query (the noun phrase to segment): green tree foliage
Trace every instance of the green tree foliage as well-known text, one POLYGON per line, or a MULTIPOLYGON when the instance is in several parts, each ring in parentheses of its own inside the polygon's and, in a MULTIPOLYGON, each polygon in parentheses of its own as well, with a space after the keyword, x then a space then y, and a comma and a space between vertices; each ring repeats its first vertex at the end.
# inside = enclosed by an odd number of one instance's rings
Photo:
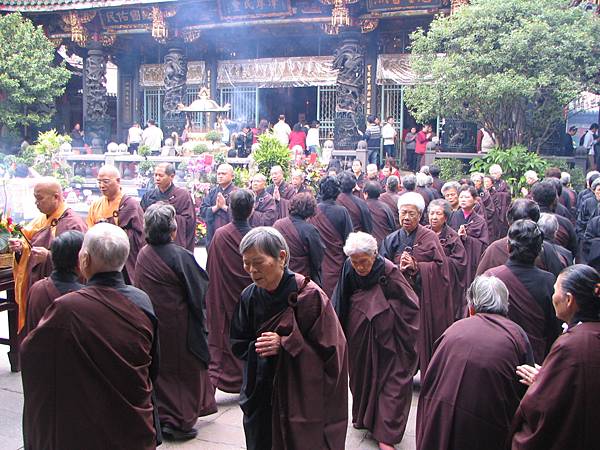
POLYGON ((53 62, 55 52, 52 45, 45 35, 41 26, 35 27, 30 20, 24 18, 18 13, 0 16, 0 123, 10 128, 25 125, 39 126, 49 123, 54 113, 54 101, 55 97, 62 95, 70 76, 69 70, 65 68, 63 63, 58 66, 53 62))
POLYGON ((290 170, 291 158, 290 151, 287 146, 283 145, 273 134, 266 133, 259 136, 259 146, 253 154, 254 160, 258 167, 258 171, 269 178, 271 166, 280 165, 284 171, 284 175, 288 177, 290 170))
POLYGON ((462 162, 458 159, 450 158, 439 158, 441 159, 436 159, 434 165, 440 169, 440 179, 449 181, 452 180, 457 180, 461 179, 464 174, 463 166, 462 162))
POLYGON ((598 91, 600 87, 600 18, 579 8, 568 7, 569 0, 472 0, 471 4, 460 8, 451 16, 435 18, 427 32, 421 29, 413 33, 411 63, 420 82, 406 91, 405 102, 419 121, 425 122, 438 116, 457 117, 482 124, 496 135, 501 149, 520 144, 536 149, 548 139, 556 123, 561 120, 564 106, 585 90, 598 91))

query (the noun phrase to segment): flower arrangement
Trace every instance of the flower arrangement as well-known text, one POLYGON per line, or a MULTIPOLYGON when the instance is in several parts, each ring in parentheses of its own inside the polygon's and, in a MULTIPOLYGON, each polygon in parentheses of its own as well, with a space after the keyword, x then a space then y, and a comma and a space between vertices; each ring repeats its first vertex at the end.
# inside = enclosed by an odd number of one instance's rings
POLYGON ((196 245, 204 245, 207 234, 207 228, 206 224, 202 219, 198 219, 196 227, 196 231, 195 238, 196 245))
POLYGON ((8 243, 10 238, 15 238, 21 236, 21 225, 14 222, 12 218, 6 213, 0 213, 0 253, 8 253, 8 243))

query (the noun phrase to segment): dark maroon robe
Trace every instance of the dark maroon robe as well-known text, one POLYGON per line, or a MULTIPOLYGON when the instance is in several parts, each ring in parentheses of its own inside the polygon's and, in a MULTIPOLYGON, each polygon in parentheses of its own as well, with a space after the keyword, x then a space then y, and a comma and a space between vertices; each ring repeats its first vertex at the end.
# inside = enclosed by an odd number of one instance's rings
POLYGON ((451 292, 450 276, 447 258, 436 234, 420 225, 408 236, 403 228, 388 236, 383 242, 379 254, 399 265, 401 254, 408 247, 418 266, 417 274, 404 273, 414 290, 419 295, 420 325, 418 340, 419 367, 423 375, 425 372, 432 354, 434 342, 454 320, 454 311, 451 292))
POLYGON ((289 247, 290 252, 289 269, 294 272, 308 277, 320 286, 322 285, 321 268, 325 251, 325 247, 318 231, 314 225, 295 215, 291 215, 275 222, 273 227, 279 231, 285 239, 289 247))
POLYGON ((347 209, 330 201, 326 201, 319 204, 317 214, 309 219, 319 232, 326 249, 322 267, 322 287, 329 298, 332 295, 340 275, 342 266, 345 260, 343 249, 347 237, 352 230, 352 223, 347 209))
MULTIPOLYGON (((276 201, 276 206, 277 214, 276 219, 287 217, 289 213, 289 205, 292 198, 297 192, 302 192, 302 190, 297 191, 291 183, 286 183, 284 180, 279 186, 280 197, 280 201, 276 201)), ((276 187, 272 184, 265 189, 272 196, 274 192, 274 187, 276 187)))
POLYGON ((456 232, 446 224, 441 230, 438 236, 447 258, 449 269, 454 312, 457 320, 464 317, 465 305, 466 298, 465 295, 467 287, 465 279, 468 262, 465 249, 462 241, 456 232))
POLYGON ((551 298, 555 279, 553 275, 531 266, 527 267, 509 260, 507 264, 488 270, 484 274, 496 276, 504 282, 509 292, 509 304, 508 317, 516 323, 520 325, 527 334, 532 347, 535 360, 538 364, 542 362, 558 334, 558 325, 556 320, 551 298), (534 282, 525 283, 524 273, 534 282))
POLYGON ((51 304, 40 323, 23 342, 21 349, 22 376, 24 393, 24 440, 26 450, 52 450, 75 449, 97 450, 114 449, 155 449, 157 444, 156 425, 152 400, 153 382, 158 370, 156 321, 149 298, 140 290, 124 284, 122 276, 118 271, 93 275, 87 286, 79 291, 64 295, 51 304))
POLYGON ((363 278, 357 274, 347 258, 332 300, 348 341, 350 386, 353 398, 352 411, 354 428, 368 429, 377 441, 393 445, 401 441, 407 424, 412 397, 412 380, 417 367, 416 343, 419 326, 418 297, 394 263, 379 256, 375 262, 370 274, 363 278))
MULTIPOLYGON (((477 269, 481 256, 489 244, 490 241, 487 224, 484 218, 473 211, 466 219, 463 212, 460 208, 452 214, 448 223, 457 232, 461 225, 465 225, 467 231, 467 235, 461 238, 464 246, 467 258, 467 264, 464 281, 466 287, 470 286, 476 275, 477 269)), ((464 318, 466 315, 466 303, 464 303, 462 313, 456 318, 464 318)))
POLYGON ((155 385, 158 411, 161 425, 167 425, 174 429, 186 431, 191 430, 199 417, 214 413, 217 409, 214 397, 214 390, 208 375, 209 356, 205 333, 206 329, 204 321, 204 299, 208 283, 208 276, 198 265, 191 253, 173 243, 161 246, 147 245, 139 252, 137 263, 135 285, 146 292, 149 296, 158 319, 160 343, 160 370, 155 385))
POLYGON ((216 205, 217 196, 220 192, 224 196, 226 204, 229 207, 229 200, 231 193, 238 188, 231 183, 224 189, 220 186, 213 187, 204 197, 200 208, 200 215, 207 225, 207 246, 209 245, 217 229, 227 224, 231 221, 231 217, 230 212, 219 209, 215 212, 212 211, 212 207, 216 205))
POLYGON ((179 245, 193 252, 195 247, 196 219, 194 203, 188 190, 171 184, 165 192, 160 191, 158 187, 146 193, 141 200, 140 204, 144 212, 151 205, 160 201, 167 203, 173 206, 176 210, 177 234, 174 242, 179 245))
POLYGON ((506 236, 509 226, 506 215, 512 200, 509 186, 507 184, 504 180, 500 180, 495 182, 490 194, 495 207, 497 219, 494 236, 492 237, 492 241, 506 236))
POLYGON ((396 225, 396 230, 399 226, 399 219, 398 200, 400 196, 398 193, 392 192, 385 192, 380 195, 379 199, 383 202, 389 207, 392 212, 396 225))
POLYGON ((496 208, 492 199, 489 193, 485 190, 482 189, 478 191, 477 203, 474 208, 474 211, 484 218, 486 222, 488 230, 488 234, 490 239, 490 243, 494 241, 496 238, 495 234, 497 218, 496 208))
POLYGON ((223 391, 231 393, 239 393, 242 386, 242 363, 232 354, 229 339, 229 331, 232 318, 241 293, 253 281, 244 269, 241 255, 239 251, 239 245, 244 235, 249 229, 248 225, 244 228, 234 223, 230 223, 218 229, 208 249, 207 266, 207 271, 209 275, 209 286, 206 298, 208 340, 211 358, 209 369, 210 377, 214 386, 223 391))
POLYGON ((278 214, 277 211, 276 203, 272 196, 264 190, 260 193, 256 194, 254 210, 249 220, 252 227, 265 226, 272 226, 277 219, 278 214))
POLYGON ((79 283, 77 275, 73 273, 60 274, 55 271, 50 276, 38 281, 29 289, 28 293, 26 323, 25 324, 24 333, 27 334, 33 330, 38 324, 48 307, 59 297, 67 293, 79 290, 83 285, 79 283))
POLYGON ((376 199, 366 199, 366 202, 372 217, 373 228, 371 234, 377 239, 378 247, 385 238, 385 237, 397 229, 393 213, 387 205, 383 201, 376 199))
POLYGON ((341 206, 345 207, 348 211, 352 222, 354 232, 363 231, 361 232, 372 233, 373 226, 371 214, 368 207, 363 199, 353 195, 352 193, 341 193, 337 198, 336 203, 341 206))
POLYGON ((519 383, 515 371, 518 365, 533 363, 532 351, 526 335, 519 325, 506 318, 495 314, 478 313, 474 316, 459 321, 448 328, 436 343, 436 349, 427 372, 422 378, 417 415, 417 450, 504 450, 509 439, 511 421, 526 387, 519 383))
MULTIPOLYGON (((145 245, 143 217, 143 211, 137 199, 127 195, 123 195, 118 209, 115 213, 118 220, 118 226, 124 230, 128 237, 130 245, 130 251, 123 272, 124 279, 127 284, 132 284, 135 277, 135 267, 138 254, 141 248, 145 245)), ((115 225, 115 217, 109 217, 102 220, 115 225)))
POLYGON ((583 322, 573 326, 556 341, 545 360, 534 384, 529 387, 516 412, 513 423, 512 450, 586 450, 597 449, 599 445, 600 415, 598 411, 598 400, 600 396, 600 322, 596 321, 583 322))
POLYGON ((244 413, 244 427, 248 450, 283 449, 343 449, 347 430, 348 362, 346 339, 331 303, 325 294, 316 284, 301 276, 286 270, 276 290, 271 293, 253 284, 242 293, 231 327, 231 343, 234 354, 244 361, 244 389, 240 396, 240 405, 244 413), (255 351, 256 338, 265 332, 275 332, 281 336, 281 346, 278 356, 260 358, 255 351))

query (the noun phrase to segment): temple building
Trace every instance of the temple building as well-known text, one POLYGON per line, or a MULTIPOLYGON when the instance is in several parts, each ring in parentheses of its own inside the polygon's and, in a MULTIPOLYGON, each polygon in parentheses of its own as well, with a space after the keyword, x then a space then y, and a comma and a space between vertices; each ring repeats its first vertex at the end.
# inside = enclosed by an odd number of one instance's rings
MULTIPOLYGON (((18 11, 43 26, 48 37, 63 54, 82 58, 81 76, 72 78, 69 92, 78 94, 67 96, 60 120, 62 129, 68 130, 77 122, 81 122, 87 136, 100 146, 109 141, 124 142, 130 125, 154 119, 165 132, 182 131, 186 123, 186 114, 179 109, 196 99, 201 88, 208 87, 210 98, 232 107, 226 114, 232 122, 255 125, 263 118, 275 123, 280 114, 285 114, 288 123, 319 120, 322 139, 335 136, 336 148, 354 148, 368 115, 393 116, 400 131, 416 124, 403 103, 403 88, 413 82, 407 52, 411 33, 419 27, 426 28, 436 14, 447 14, 462 1, 438 0, 70 0, 0 0, 0 13, 18 11), (117 98, 107 95, 106 78, 107 65, 117 67, 117 98)), ((187 116, 193 123, 202 119, 187 116)))

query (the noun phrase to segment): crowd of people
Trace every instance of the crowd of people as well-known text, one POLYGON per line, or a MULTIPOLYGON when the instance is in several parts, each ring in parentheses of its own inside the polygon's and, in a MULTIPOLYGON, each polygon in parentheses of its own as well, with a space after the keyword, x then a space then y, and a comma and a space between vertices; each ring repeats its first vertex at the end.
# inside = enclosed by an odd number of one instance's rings
POLYGON ((57 180, 45 179, 35 186, 35 199, 41 216, 23 229, 23 238, 9 242, 15 257, 15 278, 22 349, 25 449, 102 448, 154 448, 164 439, 184 440, 197 436, 196 419, 216 412, 215 389, 240 395, 247 449, 319 448, 344 449, 349 418, 355 428, 368 430, 383 450, 393 449, 404 437, 418 371, 417 449, 596 449, 599 419, 593 408, 600 389, 600 274, 600 172, 588 172, 585 189, 577 193, 570 186, 569 174, 553 168, 535 176, 522 197, 514 198, 499 165, 459 180, 439 180, 440 170, 432 166, 401 176, 393 166, 368 165, 364 174, 358 160, 346 171, 332 161, 314 191, 300 171, 271 166, 269 178, 256 173, 247 188, 235 187, 233 166, 217 166, 217 183, 204 198, 199 212, 208 227, 206 269, 201 268, 193 254, 194 211, 189 194, 173 184, 174 168, 161 163, 155 170, 156 187, 139 201, 121 193, 119 170, 107 165, 97 174, 102 197, 92 205, 85 222, 65 205, 57 180), (351 418, 348 414, 348 389, 352 394, 351 418))

